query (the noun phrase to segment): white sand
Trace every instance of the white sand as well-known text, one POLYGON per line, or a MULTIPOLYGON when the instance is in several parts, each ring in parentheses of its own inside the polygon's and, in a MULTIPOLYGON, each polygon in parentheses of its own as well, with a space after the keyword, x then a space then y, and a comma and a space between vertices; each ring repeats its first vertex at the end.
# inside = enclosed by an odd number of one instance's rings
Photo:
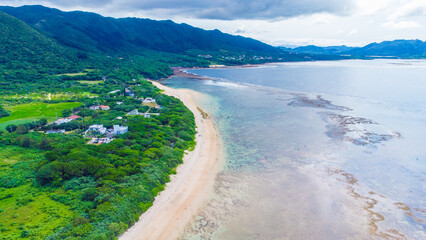
POLYGON ((184 163, 177 168, 177 173, 166 186, 165 190, 160 193, 156 198, 152 207, 141 216, 138 222, 124 233, 119 239, 122 240, 149 240, 176 239, 182 233, 184 228, 189 222, 198 212, 202 204, 212 192, 216 175, 221 168, 222 156, 222 145, 215 126, 210 118, 203 118, 193 99, 199 93, 189 90, 176 90, 160 84, 156 82, 151 82, 158 87, 164 90, 165 94, 178 98, 194 113, 197 129, 196 141, 197 143, 195 149, 184 156, 184 163))

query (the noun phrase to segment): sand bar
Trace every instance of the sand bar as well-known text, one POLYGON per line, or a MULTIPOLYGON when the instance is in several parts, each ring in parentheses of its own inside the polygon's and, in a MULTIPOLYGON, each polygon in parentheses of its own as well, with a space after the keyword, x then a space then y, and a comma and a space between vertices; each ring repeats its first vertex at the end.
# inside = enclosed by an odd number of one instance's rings
POLYGON ((152 207, 141 216, 138 222, 124 233, 119 239, 122 240, 150 240, 177 239, 182 232, 184 228, 199 210, 202 204, 212 193, 216 175, 221 168, 222 158, 222 143, 219 137, 218 132, 212 120, 201 113, 198 107, 193 100, 201 94, 191 90, 173 89, 156 82, 151 82, 156 86, 164 91, 165 94, 179 98, 194 114, 197 127, 196 141, 197 143, 195 149, 184 156, 184 163, 178 167, 177 174, 171 177, 171 181, 166 186, 165 190, 160 193, 156 198, 152 207))

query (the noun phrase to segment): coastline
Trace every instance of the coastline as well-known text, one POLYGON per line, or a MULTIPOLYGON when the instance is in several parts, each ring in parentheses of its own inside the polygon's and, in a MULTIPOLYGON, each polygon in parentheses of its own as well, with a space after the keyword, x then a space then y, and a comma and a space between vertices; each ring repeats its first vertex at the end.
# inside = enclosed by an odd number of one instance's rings
POLYGON ((191 219, 196 215, 202 204, 211 194, 215 180, 217 174, 221 168, 222 158, 222 144, 217 130, 212 120, 203 113, 193 100, 200 93, 190 90, 177 90, 163 85, 157 82, 150 81, 156 86, 164 91, 164 94, 178 98, 193 112, 197 128, 196 143, 194 150, 185 154, 182 164, 177 169, 177 174, 171 176, 171 181, 167 183, 165 188, 155 199, 154 203, 146 212, 141 215, 139 220, 118 239, 122 240, 150 240, 177 239, 191 219))

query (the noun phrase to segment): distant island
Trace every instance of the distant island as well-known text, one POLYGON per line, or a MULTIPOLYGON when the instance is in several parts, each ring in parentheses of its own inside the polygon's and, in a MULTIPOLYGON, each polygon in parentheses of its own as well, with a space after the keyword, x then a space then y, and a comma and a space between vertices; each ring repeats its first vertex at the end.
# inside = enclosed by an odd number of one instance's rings
POLYGON ((321 47, 312 45, 293 48, 280 47, 286 51, 304 54, 326 54, 347 57, 364 59, 365 58, 426 58, 426 42, 419 40, 404 40, 400 39, 402 40, 385 41, 378 43, 371 43, 363 47, 349 47, 344 45, 340 46, 335 46, 321 47))

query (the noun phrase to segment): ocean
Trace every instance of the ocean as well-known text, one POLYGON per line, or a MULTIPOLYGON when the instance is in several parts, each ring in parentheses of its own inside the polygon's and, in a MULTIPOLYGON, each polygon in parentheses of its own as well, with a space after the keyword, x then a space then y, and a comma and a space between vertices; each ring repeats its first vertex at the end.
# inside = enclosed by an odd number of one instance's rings
POLYGON ((205 80, 180 77, 174 77, 161 82, 171 87, 191 89, 202 93, 205 97, 196 101, 200 106, 212 115, 223 139, 225 155, 224 169, 218 174, 213 195, 203 206, 200 213, 186 229, 182 239, 398 239, 426 239, 426 60, 346 60, 342 61, 277 63, 244 68, 207 69, 193 69, 185 71, 209 78, 205 80))

